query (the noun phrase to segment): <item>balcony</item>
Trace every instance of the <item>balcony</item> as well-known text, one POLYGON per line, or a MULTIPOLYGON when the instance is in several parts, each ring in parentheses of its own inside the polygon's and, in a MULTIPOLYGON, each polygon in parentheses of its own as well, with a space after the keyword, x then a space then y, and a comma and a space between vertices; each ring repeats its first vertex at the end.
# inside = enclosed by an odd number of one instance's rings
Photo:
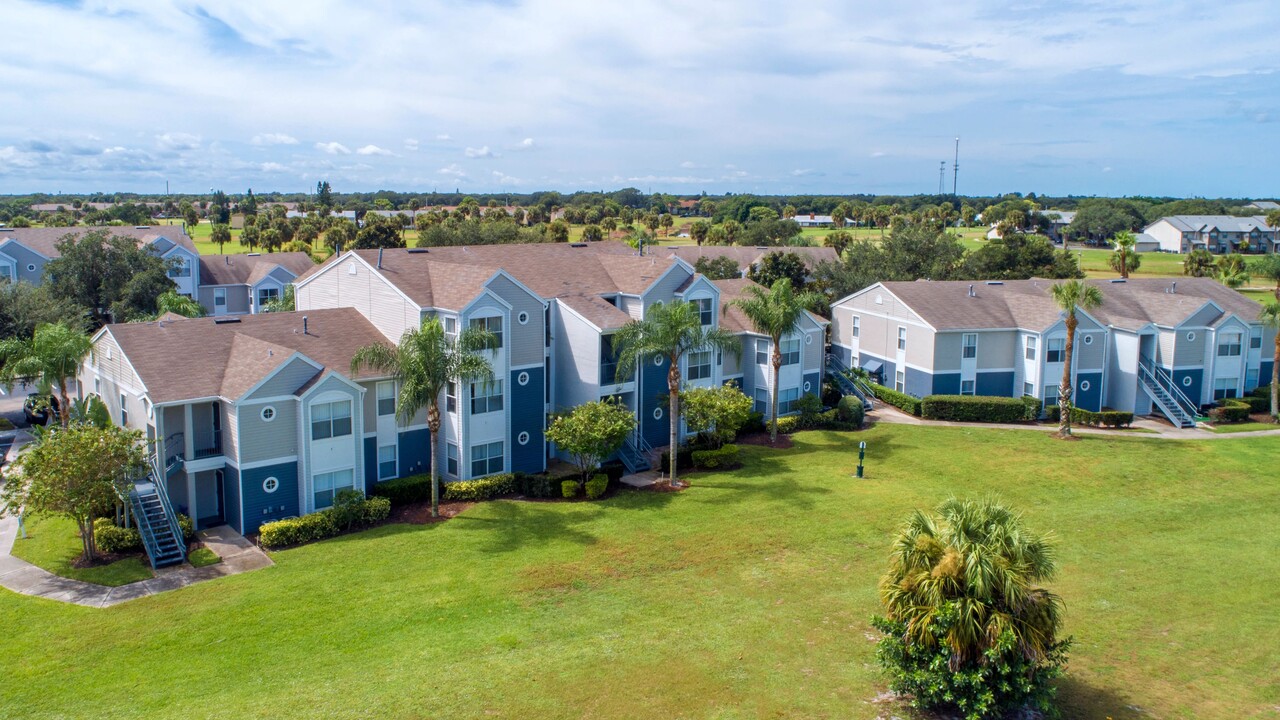
POLYGON ((193 459, 197 460, 202 459, 220 456, 223 454, 222 450, 221 433, 220 430, 210 435, 196 440, 193 455, 193 459))

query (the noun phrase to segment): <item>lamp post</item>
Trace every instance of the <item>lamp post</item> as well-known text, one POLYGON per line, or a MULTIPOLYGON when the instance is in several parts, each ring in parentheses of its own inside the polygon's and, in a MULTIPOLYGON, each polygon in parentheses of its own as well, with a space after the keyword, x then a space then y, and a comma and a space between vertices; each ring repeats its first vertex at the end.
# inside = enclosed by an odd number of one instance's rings
POLYGON ((866 449, 866 442, 862 440, 859 444, 858 463, 856 471, 856 477, 860 479, 864 477, 864 465, 863 465, 866 449))

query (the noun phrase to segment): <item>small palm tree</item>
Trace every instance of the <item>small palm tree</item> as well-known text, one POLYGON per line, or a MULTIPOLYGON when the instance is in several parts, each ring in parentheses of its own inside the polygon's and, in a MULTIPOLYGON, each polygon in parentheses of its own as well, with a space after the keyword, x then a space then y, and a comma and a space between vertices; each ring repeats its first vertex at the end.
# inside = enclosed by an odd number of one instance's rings
POLYGON ((79 368, 92 349, 92 343, 89 337, 82 332, 64 323, 39 325, 35 330, 31 340, 12 339, 0 340, 0 382, 10 391, 17 380, 35 379, 41 388, 56 388, 60 397, 61 421, 64 428, 68 426, 71 405, 67 387, 69 380, 77 375, 79 368))
POLYGON ((466 328, 455 339, 446 334, 438 318, 424 319, 420 328, 405 331, 396 347, 379 344, 368 345, 358 349, 351 361, 351 371, 354 375, 362 366, 388 373, 396 381, 399 388, 397 399, 397 420, 407 424, 419 410, 426 408, 428 429, 430 433, 432 517, 438 517, 439 493, 439 452, 441 418, 438 401, 450 382, 461 383, 492 379, 493 373, 490 361, 480 352, 495 347, 496 337, 488 330, 474 326, 466 328))
POLYGON ((670 430, 670 476, 672 486, 678 486, 677 459, 681 380, 680 361, 690 351, 715 350, 740 353, 739 341, 732 335, 718 328, 702 325, 698 307, 693 303, 681 301, 652 305, 644 319, 632 321, 620 329, 614 336, 614 346, 617 357, 617 377, 621 380, 631 377, 642 359, 658 355, 666 358, 670 364, 668 372, 668 395, 670 430))
POLYGON ((1121 277, 1127 279, 1132 271, 1136 270, 1140 263, 1136 248, 1136 237, 1131 231, 1121 231, 1114 236, 1111 242, 1116 250, 1110 261, 1111 267, 1121 274, 1121 277))
POLYGON ((777 429, 779 376, 782 363, 780 344, 784 336, 798 331, 806 310, 820 306, 824 300, 822 295, 812 292, 795 293, 789 278, 780 278, 768 289, 755 285, 746 287, 746 297, 734 301, 729 304, 738 306, 748 318, 757 332, 769 336, 773 347, 771 362, 773 374, 773 390, 771 394, 771 419, 770 432, 771 442, 776 442, 777 429))
POLYGON ((1257 262, 1253 264, 1252 269, 1257 277, 1265 278, 1275 283, 1274 295, 1277 301, 1280 301, 1280 254, 1272 253, 1264 256, 1257 262))
POLYGON ((1078 323, 1077 308, 1087 311, 1102 305, 1103 299, 1101 291, 1095 286, 1078 279, 1073 279, 1054 285, 1051 290, 1053 299, 1064 313, 1067 333, 1065 342, 1063 372, 1059 390, 1059 426, 1058 437, 1065 439, 1072 437, 1070 414, 1073 384, 1071 373, 1073 359, 1074 339, 1078 323))
POLYGON ((1229 288, 1236 289, 1246 284, 1250 279, 1244 259, 1240 254, 1224 255, 1218 259, 1215 277, 1218 281, 1229 288))
POLYGON ((1280 418, 1280 377, 1280 301, 1265 305, 1261 314, 1261 319, 1264 325, 1276 331, 1271 384, 1270 389, 1270 413, 1273 419, 1280 418))

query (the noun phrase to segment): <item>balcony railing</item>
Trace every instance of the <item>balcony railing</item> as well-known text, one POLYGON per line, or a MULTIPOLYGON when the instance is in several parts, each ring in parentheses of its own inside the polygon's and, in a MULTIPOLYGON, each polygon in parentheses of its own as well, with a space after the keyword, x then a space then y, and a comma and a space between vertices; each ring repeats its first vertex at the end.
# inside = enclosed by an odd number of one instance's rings
POLYGON ((208 438, 202 438, 197 441, 199 444, 194 448, 193 459, 203 459, 222 455, 221 432, 215 432, 208 438), (201 445, 207 445, 202 448, 201 445))

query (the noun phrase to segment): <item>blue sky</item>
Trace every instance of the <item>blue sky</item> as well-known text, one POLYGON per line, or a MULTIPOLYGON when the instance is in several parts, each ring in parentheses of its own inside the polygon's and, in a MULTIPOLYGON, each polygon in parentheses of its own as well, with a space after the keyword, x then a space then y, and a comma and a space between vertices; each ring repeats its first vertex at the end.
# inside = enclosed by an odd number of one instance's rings
POLYGON ((5 2, 6 43, 0 70, 0 193, 109 191, 206 192, 209 188, 302 191, 327 178, 338 191, 382 189, 492 191, 607 189, 628 186, 679 193, 912 193, 937 191, 939 161, 946 160, 949 191, 954 137, 961 136, 959 192, 1269 197, 1280 194, 1280 49, 1271 2, 1140 0, 1112 3, 1049 0, 881 2, 596 2, 561 0, 362 2, 233 0, 205 3, 150 0, 5 2))

